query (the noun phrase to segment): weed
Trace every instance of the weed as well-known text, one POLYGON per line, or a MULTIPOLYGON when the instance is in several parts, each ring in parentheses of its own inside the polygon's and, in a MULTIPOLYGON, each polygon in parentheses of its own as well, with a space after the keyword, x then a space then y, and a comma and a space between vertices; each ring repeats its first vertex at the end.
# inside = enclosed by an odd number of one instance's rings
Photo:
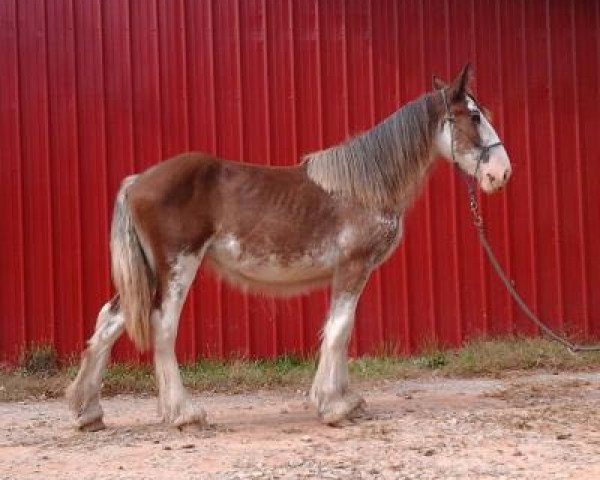
MULTIPOLYGON (((429 374, 433 372, 437 375, 459 377, 498 375, 506 372, 536 369, 557 370, 586 370, 600 368, 600 352, 573 355, 556 344, 541 338, 504 337, 497 339, 473 339, 457 350, 444 350, 432 342, 426 345, 421 355, 414 357, 387 354, 375 357, 362 357, 349 360, 349 372, 354 381, 368 382, 389 379, 412 378, 429 374)), ((309 386, 316 367, 315 358, 304 358, 294 355, 285 355, 277 358, 256 360, 239 358, 232 360, 201 359, 193 363, 184 364, 180 367, 184 383, 193 391, 240 392, 262 389, 284 388, 305 389, 309 386)), ((55 351, 46 344, 28 349, 21 357, 19 369, 0 369, 0 400, 16 400, 32 397, 57 397, 62 395, 67 384, 76 375, 77 365, 67 364, 59 370, 55 351)), ((152 366, 115 363, 108 368, 104 378, 103 394, 108 395, 119 393, 153 393, 157 390, 152 366)), ((386 345, 385 352, 399 351, 386 345)))
POLYGON ((21 353, 18 363, 21 373, 28 375, 33 375, 50 376, 56 373, 58 369, 58 356, 54 347, 49 344, 39 344, 37 345, 32 345, 21 353))
POLYGON ((448 354, 441 351, 432 352, 416 358, 414 361, 416 365, 429 369, 436 370, 440 369, 448 365, 449 361, 448 354))

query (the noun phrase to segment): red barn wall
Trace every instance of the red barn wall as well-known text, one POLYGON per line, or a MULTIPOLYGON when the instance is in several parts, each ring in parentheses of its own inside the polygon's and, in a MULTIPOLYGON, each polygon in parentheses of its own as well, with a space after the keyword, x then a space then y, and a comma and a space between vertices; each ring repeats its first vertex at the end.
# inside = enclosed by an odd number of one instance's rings
MULTIPOLYGON (((110 297, 108 230, 115 192, 123 177, 182 151, 199 150, 246 162, 276 165, 294 165, 303 154, 331 145, 375 124, 410 99, 430 89, 432 73, 448 78, 468 60, 475 66, 477 95, 491 110, 514 164, 514 176, 505 192, 481 199, 491 241, 522 295, 551 326, 592 338, 600 334, 600 133, 600 9, 598 1, 478 0, 333 1, 193 0, 0 0, 0 357, 11 361, 29 343, 52 342, 63 356, 80 350, 93 329, 98 308, 110 297)), ((360 304, 357 325, 351 343, 352 354, 375 353, 387 347, 410 353, 433 341, 452 346, 474 336, 535 331, 513 304, 485 260, 469 218, 463 183, 445 162, 441 162, 406 220, 405 239, 396 254, 372 276, 360 304)), ((202 356, 250 355, 260 357, 314 350, 328 301, 325 291, 285 301, 241 294, 202 271, 186 307, 176 345, 182 361, 202 356)), ((120 340, 115 352, 118 359, 137 358, 129 342, 120 340)))

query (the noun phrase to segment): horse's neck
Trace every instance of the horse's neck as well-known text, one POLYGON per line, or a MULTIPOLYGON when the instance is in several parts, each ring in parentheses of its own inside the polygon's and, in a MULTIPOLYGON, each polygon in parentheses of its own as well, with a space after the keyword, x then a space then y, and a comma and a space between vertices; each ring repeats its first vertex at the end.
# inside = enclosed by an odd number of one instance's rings
MULTIPOLYGON (((415 163, 414 167, 407 167, 412 171, 411 176, 411 180, 407 182, 400 179, 394 179, 392 183, 396 183, 403 184, 403 188, 399 189, 394 199, 394 210, 404 211, 412 204, 415 198, 420 192, 423 186, 426 182, 438 158, 438 153, 435 144, 435 134, 430 139, 422 138, 422 143, 426 148, 419 153, 413 152, 414 155, 419 155, 419 160, 415 163)), ((406 151, 402 151, 402 145, 398 142, 396 154, 399 168, 393 172, 398 175, 406 174, 406 171, 403 172, 401 162, 411 163, 411 159, 406 157, 406 151)), ((434 118, 430 121, 437 123, 438 119, 434 118)), ((428 133, 422 132, 423 137, 428 133)))
POLYGON ((428 156, 428 161, 423 166, 422 170, 416 175, 415 180, 403 190, 402 195, 398 198, 397 203, 393 206, 394 210, 401 212, 405 212, 412 205, 426 183, 435 164, 437 160, 437 155, 432 147, 431 152, 428 156))
POLYGON ((434 161, 433 140, 438 119, 433 117, 438 111, 433 98, 427 95, 408 104, 371 129, 344 143, 307 156, 307 172, 310 178, 327 191, 350 196, 367 205, 386 208, 404 206, 414 197, 434 161))

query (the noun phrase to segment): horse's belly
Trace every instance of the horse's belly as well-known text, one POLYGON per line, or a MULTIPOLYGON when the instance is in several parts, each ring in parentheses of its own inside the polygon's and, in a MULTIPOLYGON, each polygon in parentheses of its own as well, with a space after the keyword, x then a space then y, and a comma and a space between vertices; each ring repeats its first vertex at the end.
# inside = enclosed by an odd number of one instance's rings
POLYGON ((255 264, 250 263, 246 265, 225 265, 228 271, 239 275, 258 283, 263 283, 267 285, 274 284, 280 284, 282 285, 309 282, 331 276, 332 269, 313 267, 315 268, 299 268, 287 267, 279 265, 267 265, 259 263, 255 264))
POLYGON ((271 286, 290 287, 303 284, 322 283, 332 277, 336 256, 335 252, 299 252, 285 255, 271 252, 259 253, 251 253, 244 251, 240 245, 230 239, 225 239, 212 245, 207 254, 207 258, 219 272, 239 282, 255 284, 256 288, 263 285, 267 288, 271 286))

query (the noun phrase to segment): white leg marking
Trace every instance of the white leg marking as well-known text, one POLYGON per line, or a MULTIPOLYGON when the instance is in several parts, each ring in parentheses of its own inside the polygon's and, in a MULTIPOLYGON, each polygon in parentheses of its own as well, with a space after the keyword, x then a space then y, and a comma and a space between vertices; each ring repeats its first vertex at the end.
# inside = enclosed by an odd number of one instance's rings
POLYGON ((318 408, 319 413, 326 423, 335 423, 341 420, 363 403, 361 398, 354 395, 348 395, 347 345, 353 327, 358 296, 348 295, 343 295, 335 300, 330 310, 329 316, 324 329, 321 347, 319 364, 311 390, 311 398, 318 408))
POLYGON ((111 314, 109 302, 100 311, 96 324, 96 330, 88 342, 88 347, 84 353, 78 375, 68 388, 66 394, 78 426, 83 429, 87 424, 100 423, 103 413, 99 400, 103 372, 107 364, 112 346, 122 333, 124 328, 124 320, 121 312, 111 314))
POLYGON ((180 255, 174 264, 173 273, 166 296, 159 311, 154 311, 152 317, 155 347, 155 366, 159 392, 159 413, 164 421, 179 426, 195 423, 205 423, 205 412, 199 408, 195 409, 191 404, 182 382, 175 353, 175 344, 180 314, 186 298, 189 288, 193 281, 202 256, 180 255))
POLYGON ((323 340, 324 346, 331 350, 345 350, 353 326, 354 316, 358 298, 350 295, 344 295, 335 301, 324 329, 323 340))

